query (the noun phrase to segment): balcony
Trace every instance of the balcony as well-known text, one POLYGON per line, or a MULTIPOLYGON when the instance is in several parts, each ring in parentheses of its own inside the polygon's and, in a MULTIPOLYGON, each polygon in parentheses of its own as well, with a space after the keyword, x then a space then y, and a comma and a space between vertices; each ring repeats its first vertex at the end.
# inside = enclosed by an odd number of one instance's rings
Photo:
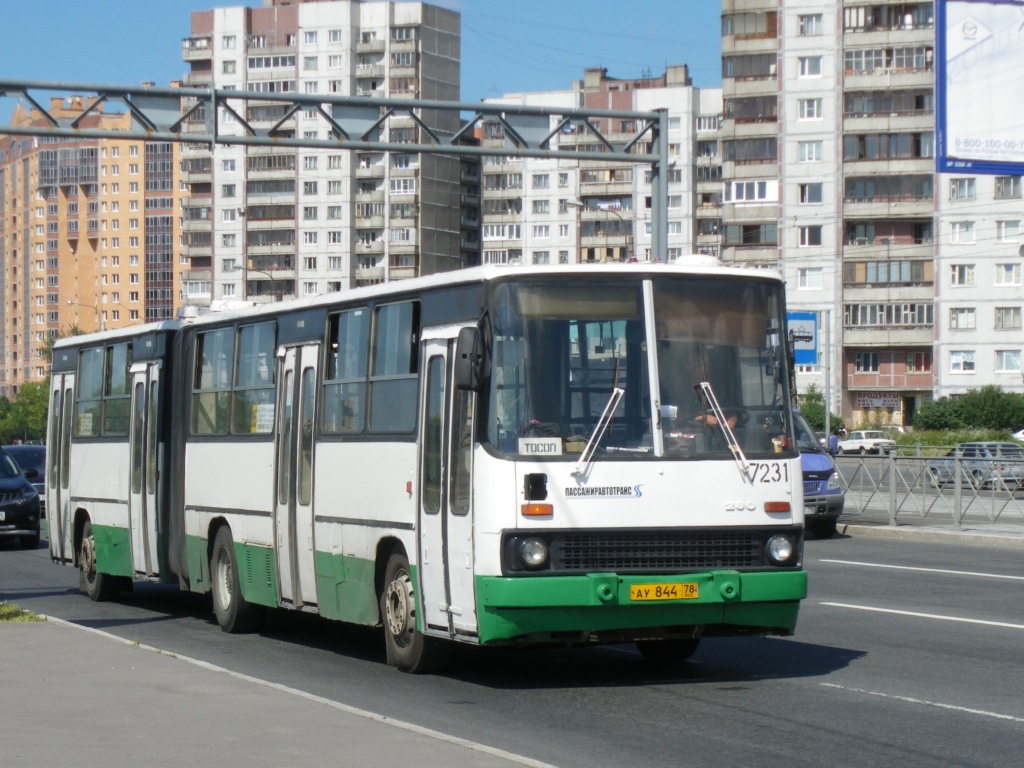
POLYGON ((356 253, 360 255, 382 255, 385 251, 383 238, 371 241, 357 241, 356 246, 356 253))
POLYGON ((355 271, 355 278, 358 280, 383 280, 385 277, 385 268, 382 266, 374 266, 372 267, 357 267, 355 271))
POLYGON ((382 162, 376 162, 367 164, 360 163, 356 168, 355 171, 356 178, 363 179, 370 179, 383 178, 385 174, 385 164, 382 162))
POLYGON ((182 42, 182 59, 186 62, 211 59, 213 54, 212 44, 212 40, 210 36, 198 36, 192 37, 184 38, 182 42))
POLYGON ((934 329, 931 325, 902 328, 843 328, 843 347, 921 346, 930 346, 934 341, 934 329))
POLYGON ((386 46, 386 41, 383 39, 373 39, 371 40, 361 40, 356 43, 356 53, 384 53, 386 46))

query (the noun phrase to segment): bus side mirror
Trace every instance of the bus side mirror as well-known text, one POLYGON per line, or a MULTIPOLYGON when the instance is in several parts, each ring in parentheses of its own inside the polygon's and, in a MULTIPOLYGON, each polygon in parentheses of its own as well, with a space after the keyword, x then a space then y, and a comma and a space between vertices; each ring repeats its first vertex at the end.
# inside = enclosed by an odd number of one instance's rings
POLYGON ((480 391, 486 374, 485 353, 482 335, 478 327, 466 327, 461 329, 458 336, 454 371, 456 387, 461 390, 480 391))

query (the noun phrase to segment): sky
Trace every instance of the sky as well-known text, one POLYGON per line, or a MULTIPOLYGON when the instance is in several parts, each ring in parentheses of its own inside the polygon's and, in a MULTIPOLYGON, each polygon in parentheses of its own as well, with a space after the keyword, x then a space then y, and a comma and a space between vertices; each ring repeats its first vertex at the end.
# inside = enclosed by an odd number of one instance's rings
MULTIPOLYGON (((666 65, 688 64, 695 87, 720 87, 720 4, 711 0, 433 0, 436 4, 462 13, 462 102, 473 102, 505 93, 567 89, 589 67, 605 67, 610 77, 629 78, 663 74, 666 65)), ((161 87, 181 78, 188 69, 181 57, 181 40, 189 35, 191 11, 238 5, 261 6, 260 0, 218 2, 213 0, 11 0, 4 3, 4 16, 0 31, 0 79, 116 85, 127 86, 151 80, 161 87)))

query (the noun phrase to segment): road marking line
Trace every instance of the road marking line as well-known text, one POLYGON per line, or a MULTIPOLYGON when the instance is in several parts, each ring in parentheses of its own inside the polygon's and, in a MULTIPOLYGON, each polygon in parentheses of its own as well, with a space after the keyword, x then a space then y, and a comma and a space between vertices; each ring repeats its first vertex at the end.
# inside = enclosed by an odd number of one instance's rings
POLYGON ((875 568, 903 570, 977 577, 999 579, 1015 580, 1024 581, 1024 576, 1005 575, 988 573, 929 568, 872 563, 831 559, 821 559, 817 562, 845 565, 850 565, 875 568))
POLYGON ((983 620, 899 610, 831 602, 823 602, 819 604, 826 606, 900 615, 904 616, 983 625, 1024 630, 1024 624, 1018 624, 983 620))
POLYGON ((821 683, 822 686, 845 691, 915 704, 918 704, 970 714, 979 715, 992 718, 1020 723, 1024 723, 1024 718, 1020 717, 937 702, 921 699, 880 692, 828 683, 821 683))
POLYGON ((184 661, 203 669, 224 674, 237 679, 289 694, 308 701, 326 705, 342 712, 461 747, 493 756, 531 768, 556 768, 556 766, 513 753, 376 713, 347 705, 340 702, 277 683, 234 671, 208 662, 126 639, 104 631, 47 615, 40 615, 47 621, 57 625, 84 631, 142 650, 184 661))

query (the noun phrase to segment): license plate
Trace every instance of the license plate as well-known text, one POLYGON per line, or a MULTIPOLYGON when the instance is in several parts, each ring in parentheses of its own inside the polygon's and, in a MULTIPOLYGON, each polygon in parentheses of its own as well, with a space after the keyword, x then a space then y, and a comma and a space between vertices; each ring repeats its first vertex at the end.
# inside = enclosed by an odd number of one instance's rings
POLYGON ((698 583, 687 582, 686 583, 644 584, 630 585, 630 601, 648 601, 694 599, 699 597, 698 583))

